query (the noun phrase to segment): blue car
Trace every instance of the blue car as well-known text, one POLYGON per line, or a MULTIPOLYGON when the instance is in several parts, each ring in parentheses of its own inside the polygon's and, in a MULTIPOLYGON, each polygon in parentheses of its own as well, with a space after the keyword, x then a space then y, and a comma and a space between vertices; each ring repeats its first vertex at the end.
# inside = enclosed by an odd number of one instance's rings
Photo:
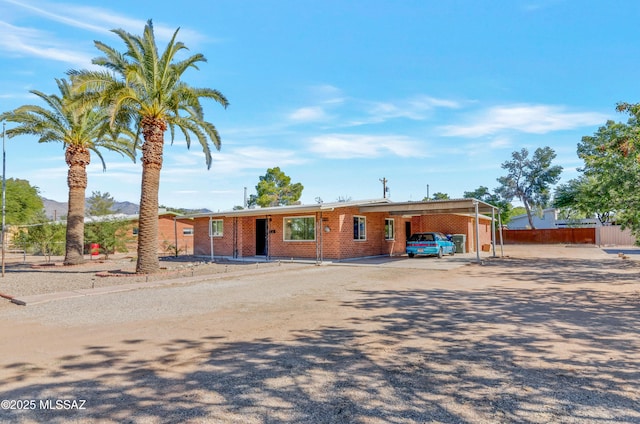
POLYGON ((417 255, 427 255, 436 256, 440 258, 445 254, 455 255, 456 247, 450 236, 446 236, 439 232, 425 232, 423 233, 416 233, 411 236, 407 242, 406 248, 406 252, 410 258, 411 258, 417 255))

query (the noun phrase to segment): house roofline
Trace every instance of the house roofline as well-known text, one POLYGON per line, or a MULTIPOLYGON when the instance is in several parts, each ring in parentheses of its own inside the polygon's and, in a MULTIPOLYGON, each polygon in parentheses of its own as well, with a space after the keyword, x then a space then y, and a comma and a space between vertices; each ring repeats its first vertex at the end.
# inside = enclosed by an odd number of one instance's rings
POLYGON ((382 212, 396 215, 415 216, 429 214, 454 214, 475 213, 476 206, 480 214, 490 213, 500 210, 496 206, 474 199, 467 198, 463 199, 436 200, 413 202, 394 202, 386 199, 376 199, 346 202, 321 203, 309 205, 295 205, 212 212, 180 216, 177 219, 195 218, 213 218, 282 215, 294 213, 302 213, 332 211, 339 208, 358 207, 361 212, 382 212))
POLYGON ((327 211, 332 211, 339 208, 356 207, 360 207, 374 205, 382 205, 392 203, 389 199, 373 199, 369 200, 342 202, 321 203, 302 205, 292 205, 272 207, 211 212, 179 216, 179 219, 184 218, 227 217, 258 216, 267 215, 281 215, 291 213, 320 212, 327 211))

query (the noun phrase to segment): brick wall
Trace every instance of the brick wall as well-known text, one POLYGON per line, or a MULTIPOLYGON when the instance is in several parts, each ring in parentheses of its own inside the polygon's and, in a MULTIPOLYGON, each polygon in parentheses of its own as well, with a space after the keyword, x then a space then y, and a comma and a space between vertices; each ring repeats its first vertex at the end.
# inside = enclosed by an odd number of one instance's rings
MULTIPOLYGON (((174 215, 160 215, 158 219, 158 253, 163 255, 176 253, 167 247, 176 245, 176 229, 177 231, 177 242, 179 250, 179 255, 194 254, 194 235, 188 235, 184 234, 184 230, 194 228, 193 221, 189 219, 183 220, 177 220, 174 225, 174 215)), ((137 252, 137 234, 134 234, 134 229, 137 231, 139 224, 137 220, 131 221, 131 227, 128 231, 126 236, 129 241, 127 244, 127 250, 130 252, 137 252)))
POLYGON ((193 222, 190 220, 177 220, 174 222, 174 215, 160 215, 158 223, 158 244, 159 252, 166 254, 173 254, 176 252, 168 247, 176 245, 176 233, 177 235, 177 246, 179 250, 179 254, 193 254, 194 250, 194 236, 184 234, 185 229, 189 230, 193 229, 193 222))
POLYGON ((376 213, 360 214, 358 208, 346 208, 334 211, 334 220, 339 228, 338 241, 334 246, 330 246, 325 243, 325 257, 329 258, 338 259, 380 255, 395 255, 404 253, 406 240, 405 227, 406 218, 391 216, 385 213, 376 213), (354 216, 366 217, 366 240, 354 240, 354 216), (395 235, 394 240, 385 240, 385 218, 393 219, 395 228, 395 235), (336 250, 331 251, 331 257, 327 250, 332 247, 336 250))
POLYGON ((210 221, 208 217, 194 219, 194 254, 198 255, 211 256, 211 243, 213 240, 213 250, 215 256, 249 256, 242 253, 242 244, 238 242, 238 245, 234 246, 234 241, 240 233, 242 224, 248 218, 223 218, 223 232, 222 236, 215 236, 211 239, 209 236, 209 223, 210 221), (238 253, 234 251, 234 247, 238 249, 238 253))
MULTIPOLYGON (((224 220, 223 236, 213 238, 215 256, 234 256, 234 246, 239 257, 256 256, 256 219, 267 219, 269 232, 267 242, 269 257, 316 259, 318 254, 324 259, 342 259, 355 257, 396 254, 404 254, 406 237, 405 230, 405 223, 407 219, 399 217, 391 217, 383 213, 360 214, 357 207, 312 213, 282 215, 218 218, 224 220), (288 217, 313 217, 316 222, 316 241, 284 241, 284 220, 288 217), (366 240, 353 240, 353 219, 354 215, 366 217, 366 240), (393 218, 395 226, 395 240, 385 240, 385 218, 393 218), (324 231, 326 227, 330 228, 328 232, 324 231)), ((211 251, 209 236, 209 217, 194 219, 194 254, 209 256, 211 251)))
MULTIPOLYGON (((475 252, 475 217, 473 216, 458 214, 436 214, 432 215, 417 216, 412 218, 412 232, 426 232, 433 231, 440 232, 444 234, 466 234, 466 252, 475 252)), ((480 217, 479 234, 479 241, 481 245, 491 244, 491 220, 486 218, 480 217)))

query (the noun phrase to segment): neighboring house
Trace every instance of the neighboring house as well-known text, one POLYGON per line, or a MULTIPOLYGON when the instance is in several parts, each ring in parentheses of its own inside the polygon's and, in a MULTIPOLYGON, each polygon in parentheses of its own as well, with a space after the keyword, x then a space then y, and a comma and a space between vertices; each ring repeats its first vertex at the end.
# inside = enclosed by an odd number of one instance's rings
MULTIPOLYGON (((406 241, 412 232, 431 231, 465 234, 467 241, 467 251, 477 251, 475 244, 475 216, 468 215, 472 199, 438 201, 394 203, 386 199, 327 203, 249 209, 191 215, 194 224, 194 254, 203 256, 239 258, 261 256, 267 258, 303 258, 321 261, 326 259, 337 260, 371 256, 404 254, 406 241), (458 206, 467 213, 443 212, 445 207, 458 206)), ((479 228, 480 244, 491 243, 491 218, 481 216, 479 228)))
MULTIPOLYGON (((161 209, 158 215, 158 254, 176 254, 175 245, 178 249, 178 254, 182 255, 187 254, 193 254, 194 238, 193 221, 189 218, 182 217, 178 218, 179 214, 161 209)), ((102 220, 111 219, 124 220, 131 221, 132 225, 126 236, 128 241, 127 246, 128 251, 133 252, 137 251, 138 215, 113 214, 96 217, 87 217, 84 223, 97 222, 102 220)))
MULTIPOLYGON (((179 255, 189 255, 194 253, 194 228, 192 219, 180 216, 179 214, 161 209, 158 216, 158 253, 165 254, 176 255, 175 247, 177 247, 179 255)), ((129 251, 137 251, 138 217, 136 214, 133 228, 129 235, 135 240, 129 247, 129 251)))
MULTIPOLYGON (((536 229, 549 229, 573 227, 593 228, 601 225, 598 220, 594 218, 574 220, 558 219, 558 210, 554 208, 548 208, 543 210, 541 216, 534 213, 532 217, 534 225, 536 229)), ((507 225, 507 228, 512 230, 523 229, 531 229, 527 214, 512 217, 507 225)))

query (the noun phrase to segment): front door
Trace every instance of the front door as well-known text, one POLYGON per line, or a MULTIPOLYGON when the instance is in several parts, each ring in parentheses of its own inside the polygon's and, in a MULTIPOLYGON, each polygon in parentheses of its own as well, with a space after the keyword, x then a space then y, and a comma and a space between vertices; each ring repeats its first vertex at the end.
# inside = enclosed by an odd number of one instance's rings
POLYGON ((266 244, 267 236, 267 219, 256 219, 256 256, 266 256, 267 252, 267 242, 266 244))

